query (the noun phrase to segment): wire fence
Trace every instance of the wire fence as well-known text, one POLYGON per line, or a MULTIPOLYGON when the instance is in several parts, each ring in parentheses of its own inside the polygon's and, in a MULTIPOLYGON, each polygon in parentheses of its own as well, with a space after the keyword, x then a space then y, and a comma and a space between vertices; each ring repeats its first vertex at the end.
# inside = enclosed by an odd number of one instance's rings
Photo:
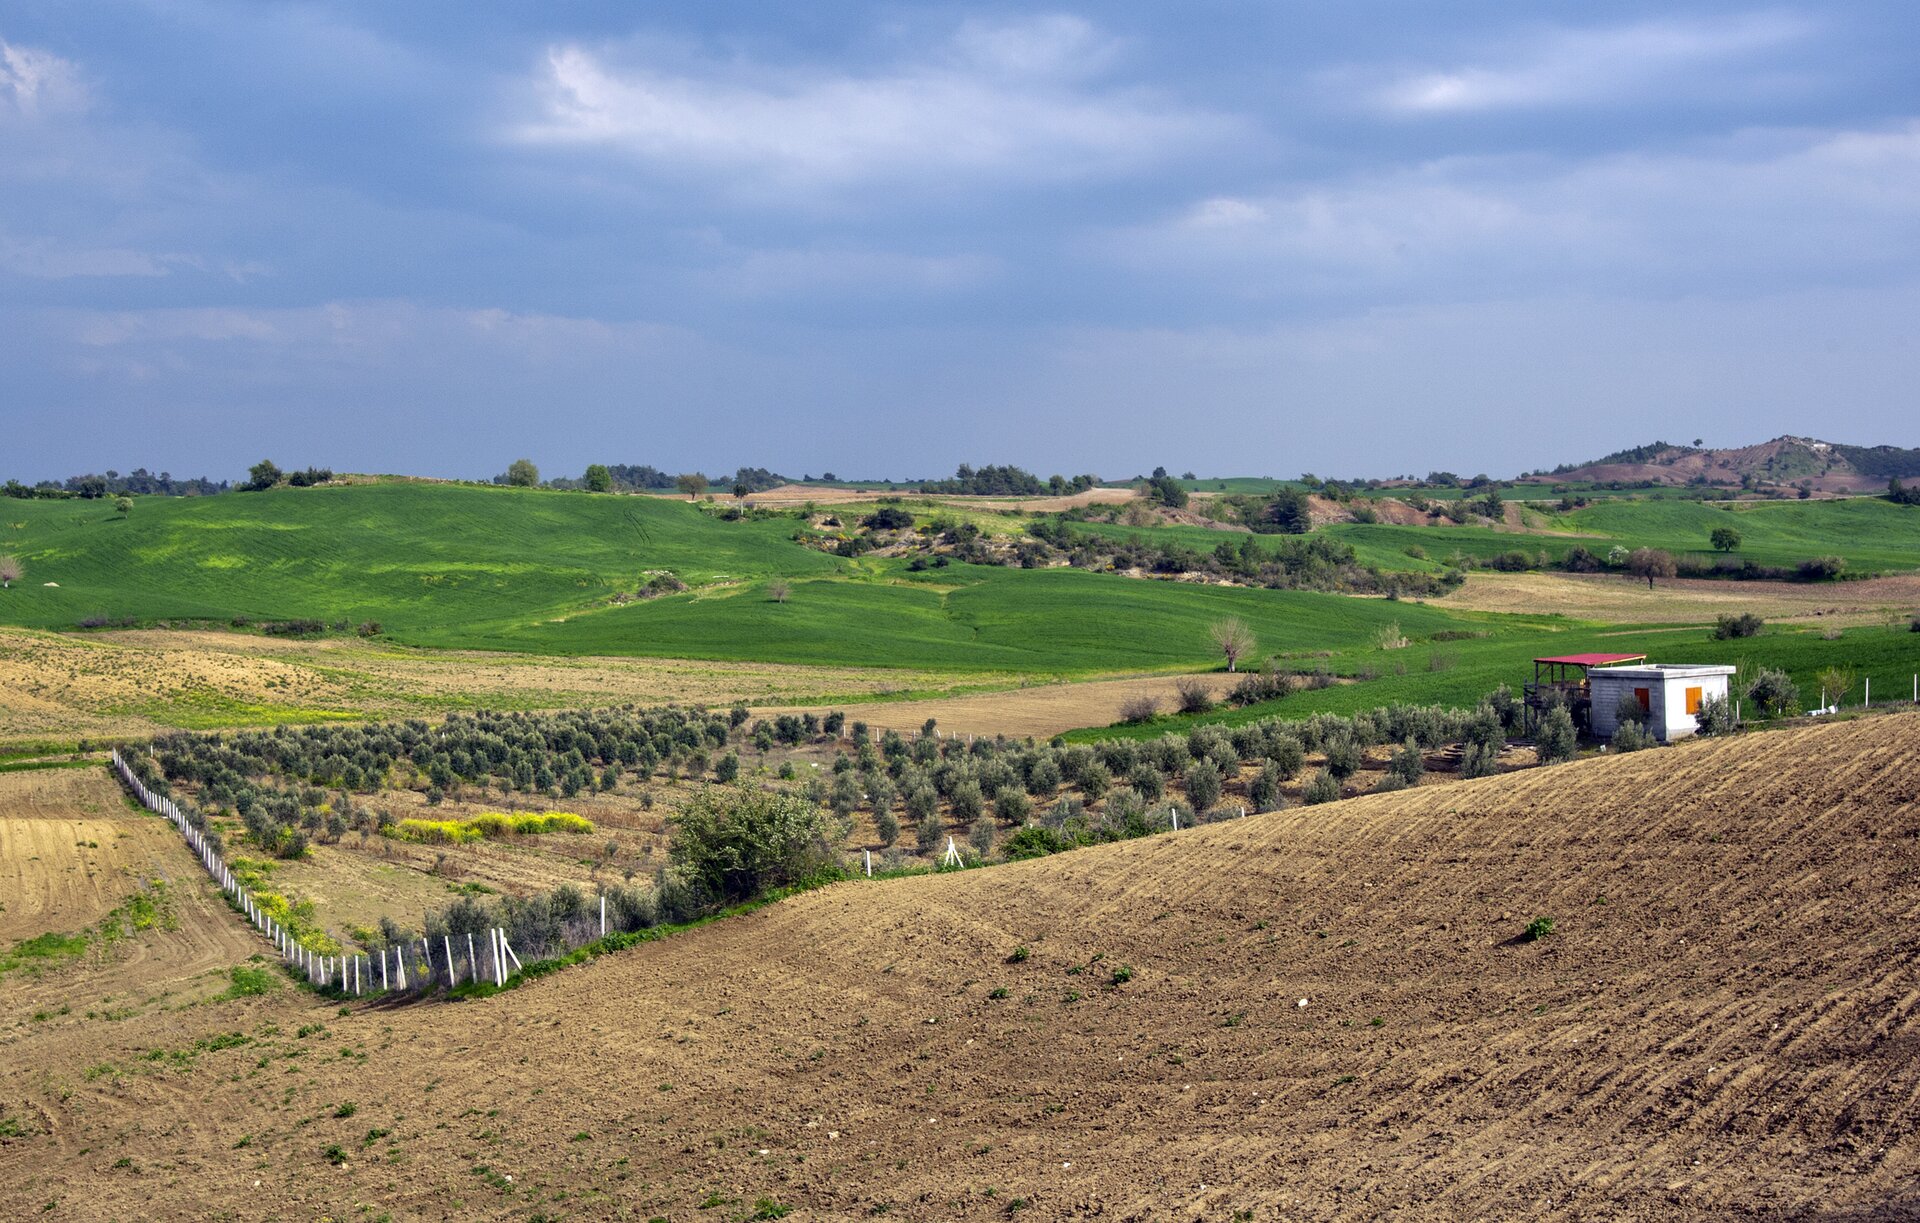
MULTIPOLYGON (((202 828, 172 799, 149 788, 117 749, 111 753, 111 765, 121 781, 143 806, 173 823, 233 908, 253 925, 286 964, 303 975, 312 986, 354 996, 407 992, 422 993, 480 980, 502 986, 524 967, 501 927, 409 939, 371 953, 324 953, 309 948, 241 883, 202 828)), ((591 940, 586 923, 573 923, 587 928, 568 932, 567 942, 577 944, 591 940)), ((599 933, 605 933, 606 911, 602 897, 599 933)))

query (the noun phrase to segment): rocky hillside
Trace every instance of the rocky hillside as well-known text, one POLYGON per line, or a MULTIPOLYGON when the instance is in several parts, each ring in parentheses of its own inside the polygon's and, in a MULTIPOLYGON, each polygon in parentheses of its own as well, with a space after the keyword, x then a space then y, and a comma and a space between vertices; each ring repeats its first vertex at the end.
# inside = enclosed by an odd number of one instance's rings
POLYGON ((1715 449, 1659 442, 1620 451, 1582 465, 1564 465, 1551 473, 1539 473, 1526 479, 1545 482, 1652 482, 1663 485, 1702 484, 1719 487, 1807 486, 1821 492, 1873 491, 1884 488, 1889 478, 1920 478, 1920 450, 1888 446, 1867 447, 1832 443, 1803 437, 1783 436, 1754 446, 1715 449))

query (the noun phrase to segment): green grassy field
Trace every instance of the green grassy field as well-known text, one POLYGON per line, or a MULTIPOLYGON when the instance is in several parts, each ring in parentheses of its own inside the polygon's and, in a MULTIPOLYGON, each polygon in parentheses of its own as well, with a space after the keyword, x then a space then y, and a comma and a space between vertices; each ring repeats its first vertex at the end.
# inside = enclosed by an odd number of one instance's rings
POLYGON ((422 646, 1036 673, 1050 675, 1207 666, 1215 659, 1207 627, 1226 614, 1243 617, 1270 651, 1319 650, 1358 644, 1392 619, 1416 635, 1458 624, 1457 614, 1336 596, 1148 582, 1078 572, 953 566, 911 575, 900 562, 843 560, 794 543, 792 518, 723 522, 686 503, 654 498, 413 484, 381 484, 187 499, 141 498, 126 519, 102 501, 7 501, 4 548, 24 558, 28 578, 0 597, 0 623, 63 629, 94 616, 137 621, 311 618, 331 623, 378 620, 393 641, 422 646), (671 569, 697 588, 688 594, 617 605, 610 596, 639 587, 645 570, 671 569), (788 601, 774 602, 767 584, 776 577, 791 586, 788 601))
POLYGON ((0 599, 0 622, 36 627, 68 628, 87 616, 227 619, 236 616, 382 622, 400 640, 545 618, 641 585, 644 570, 671 569, 690 583, 836 572, 844 563, 791 543, 792 520, 722 522, 685 503, 655 498, 397 483, 194 498, 141 498, 125 520, 103 501, 0 501, 0 549, 22 557, 28 576, 0 599))
POLYGON ((1359 646, 1392 621, 1414 636, 1461 626, 1468 617, 1429 608, 1329 595, 1132 580, 1071 570, 1025 570, 961 566, 912 576, 896 565, 879 564, 865 581, 818 579, 792 582, 789 601, 774 603, 764 585, 597 610, 567 619, 469 639, 475 645, 549 653, 660 653, 686 657, 1016 671, 1045 674, 1208 667, 1218 661, 1207 628, 1222 616, 1238 616, 1255 631, 1264 652, 1296 654, 1359 646))

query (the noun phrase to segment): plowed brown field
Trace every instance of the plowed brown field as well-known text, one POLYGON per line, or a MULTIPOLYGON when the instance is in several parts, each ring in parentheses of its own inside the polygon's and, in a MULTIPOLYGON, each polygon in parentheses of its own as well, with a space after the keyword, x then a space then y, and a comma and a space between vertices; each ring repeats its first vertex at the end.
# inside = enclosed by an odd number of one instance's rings
POLYGON ((25 1136, 0 1139, 0 1216, 82 1218, 743 1218, 788 1205, 794 1218, 1433 1219, 1497 1218, 1914 1217, 1920 1194, 1920 716, 1901 715, 1627 755, 1260 816, 992 870, 835 887, 539 980, 485 1002, 336 1011, 290 992, 18 1037, 0 1060, 0 1103, 25 1136), (1515 940, 1534 917, 1555 919, 1548 938, 1515 940))

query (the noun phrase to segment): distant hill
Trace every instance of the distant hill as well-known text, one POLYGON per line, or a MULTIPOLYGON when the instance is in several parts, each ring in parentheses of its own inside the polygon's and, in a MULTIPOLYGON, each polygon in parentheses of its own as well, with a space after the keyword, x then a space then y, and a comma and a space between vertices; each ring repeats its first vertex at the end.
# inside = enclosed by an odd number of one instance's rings
POLYGON ((1805 485, 1822 492, 1870 491, 1883 488, 1890 478, 1920 478, 1920 450, 1888 446, 1867 447, 1832 443, 1804 437, 1784 436, 1756 445, 1724 449, 1702 448, 1659 441, 1613 453, 1593 461, 1523 478, 1532 482, 1611 482, 1732 487, 1759 485, 1805 485))

